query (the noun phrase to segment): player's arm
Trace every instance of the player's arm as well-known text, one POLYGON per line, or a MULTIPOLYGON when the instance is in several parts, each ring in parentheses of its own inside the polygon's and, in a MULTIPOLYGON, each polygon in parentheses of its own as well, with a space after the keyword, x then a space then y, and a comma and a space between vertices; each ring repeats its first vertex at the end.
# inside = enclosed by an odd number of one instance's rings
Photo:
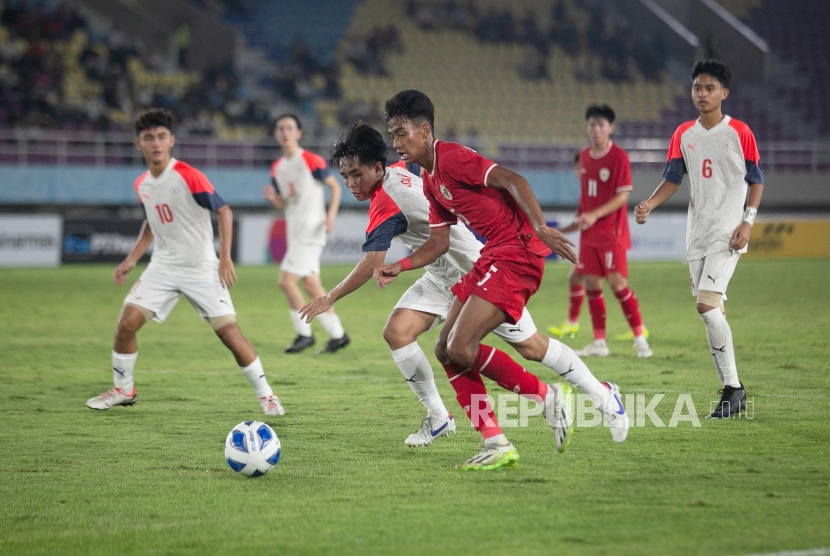
POLYGON ((729 247, 735 250, 743 249, 748 243, 751 228, 754 222, 755 216, 760 205, 761 198, 763 193, 764 185, 760 183, 751 183, 747 203, 747 208, 745 212, 743 220, 733 233, 729 247))
POLYGON ((383 264, 386 251, 370 251, 365 253, 363 258, 343 281, 325 295, 313 299, 304 305, 299 311, 300 317, 310 323, 314 317, 331 309, 336 301, 346 296, 359 288, 373 277, 374 270, 383 264))
POLYGON ((137 241, 128 255, 123 262, 116 267, 113 276, 114 281, 120 285, 125 285, 127 276, 147 250, 152 242, 154 237, 147 220, 145 219, 140 230, 137 241))
POLYGON ((648 200, 641 202, 635 209, 635 214, 637 223, 641 224, 645 223, 648 215, 652 210, 667 200, 679 189, 680 185, 664 180, 658 187, 648 200))
POLYGON ((285 202, 283 197, 279 193, 276 185, 272 183, 264 186, 263 189, 263 196, 275 210, 283 210, 285 206, 285 202))
POLYGON ((229 206, 226 204, 216 210, 219 237, 220 241, 219 268, 219 276, 222 287, 229 288, 236 284, 237 278, 231 256, 231 250, 233 230, 233 213, 229 206))
POLYGON ((522 211, 528 216, 536 234, 549 248, 566 260, 576 263, 578 259, 571 248, 574 244, 558 230, 548 227, 545 221, 540 207, 526 179, 518 174, 499 166, 494 166, 487 177, 485 185, 490 188, 506 190, 516 202, 522 211))
POLYGON ((610 200, 599 207, 591 211, 585 212, 579 215, 574 223, 581 230, 586 230, 592 226, 600 219, 613 213, 622 207, 627 205, 630 192, 630 190, 623 190, 616 193, 610 200))
POLYGON ((383 290, 387 284, 392 282, 402 271, 421 268, 433 262, 449 250, 450 240, 450 225, 444 225, 430 228, 430 235, 426 241, 408 257, 396 262, 375 269, 373 275, 377 280, 379 289, 383 290))
POLYGON ((331 189, 331 194, 325 224, 327 233, 331 234, 334 229, 336 217, 339 210, 341 199, 342 190, 340 184, 334 176, 330 174, 325 178, 324 183, 331 189))

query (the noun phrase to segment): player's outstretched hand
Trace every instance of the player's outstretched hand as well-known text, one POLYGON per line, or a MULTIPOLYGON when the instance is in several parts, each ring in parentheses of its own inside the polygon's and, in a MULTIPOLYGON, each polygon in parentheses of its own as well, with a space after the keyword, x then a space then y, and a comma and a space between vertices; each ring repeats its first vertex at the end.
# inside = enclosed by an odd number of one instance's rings
POLYGON ((537 234, 540 239, 555 253, 564 259, 576 264, 578 262, 577 257, 571 248, 575 246, 573 242, 564 236, 562 232, 553 228, 546 227, 537 234))
POLYGON ((324 295, 313 299, 301 307, 299 311, 300 318, 307 323, 309 323, 318 315, 327 311, 333 307, 334 303, 330 300, 328 295, 324 295))
POLYGON ((275 188, 271 185, 265 185, 263 188, 263 197, 270 202, 278 199, 279 196, 275 188))
POLYGON ((113 280, 119 285, 125 285, 128 275, 135 266, 135 262, 128 260, 126 260, 116 267, 113 276, 113 280))
POLYGON ((644 224, 646 221, 648 215, 652 210, 648 203, 644 201, 639 204, 635 207, 635 212, 636 222, 639 224, 644 224))
POLYGON ((397 262, 380 267, 374 270, 373 276, 377 281, 379 290, 383 290, 385 286, 393 281, 403 269, 401 265, 397 262))
POLYGON ((221 259, 219 265, 219 274, 220 282, 224 288, 229 289, 238 281, 235 271, 234 266, 232 261, 228 259, 221 259))
POLYGON ((748 244, 751 227, 748 222, 742 222, 733 232, 729 245, 730 249, 737 250, 743 249, 748 244))

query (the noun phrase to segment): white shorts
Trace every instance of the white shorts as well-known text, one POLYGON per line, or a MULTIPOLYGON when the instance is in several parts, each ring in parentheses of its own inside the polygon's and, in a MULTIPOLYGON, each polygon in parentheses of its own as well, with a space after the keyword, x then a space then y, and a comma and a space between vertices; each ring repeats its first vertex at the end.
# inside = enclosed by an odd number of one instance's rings
POLYGON ((320 274, 320 260, 324 247, 322 246, 298 244, 289 246, 280 264, 280 269, 285 272, 296 275, 302 278, 306 277, 312 274, 320 274))
MULTIPOLYGON (((437 326, 445 320, 449 309, 455 297, 448 286, 433 278, 428 271, 421 277, 405 292, 396 305, 394 309, 403 308, 436 315, 436 318, 431 329, 437 326)), ((508 343, 515 344, 523 341, 534 335, 538 331, 529 312, 525 308, 520 319, 515 325, 506 322, 493 330, 493 334, 508 343)))
POLYGON ((135 283, 125 299, 124 303, 136 305, 155 313, 153 320, 161 323, 165 320, 180 298, 183 294, 200 315, 204 319, 236 314, 234 308, 229 291, 222 286, 217 275, 215 279, 181 277, 161 274, 145 270, 135 283))
POLYGON ((700 290, 716 292, 724 294, 722 299, 726 300, 726 292, 728 284, 734 272, 740 256, 739 252, 728 250, 708 255, 702 259, 690 260, 689 264, 692 295, 697 296, 700 290))

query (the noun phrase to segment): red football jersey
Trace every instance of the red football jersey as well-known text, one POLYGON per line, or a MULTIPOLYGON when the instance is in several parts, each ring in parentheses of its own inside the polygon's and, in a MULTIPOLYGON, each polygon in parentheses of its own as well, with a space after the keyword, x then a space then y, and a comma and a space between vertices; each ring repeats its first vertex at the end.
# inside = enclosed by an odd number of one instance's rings
MULTIPOLYGON (((592 154, 590 147, 584 148, 579 154, 579 170, 581 177, 581 194, 577 214, 591 211, 607 203, 619 192, 632 190, 632 180, 629 160, 626 151, 609 141, 607 149, 599 155, 592 154)), ((618 244, 625 249, 631 249, 631 244, 626 204, 616 211, 598 220, 588 229, 581 232, 580 243, 591 247, 610 247, 618 244)))
POLYGON ((432 173, 423 172, 423 190, 430 203, 430 228, 456 224, 459 219, 487 240, 481 254, 505 247, 519 247, 543 258, 552 252, 535 234, 528 217, 518 206, 510 194, 505 191, 487 188, 487 179, 490 173, 497 165, 474 151, 461 145, 436 140, 434 144, 435 156, 432 173))

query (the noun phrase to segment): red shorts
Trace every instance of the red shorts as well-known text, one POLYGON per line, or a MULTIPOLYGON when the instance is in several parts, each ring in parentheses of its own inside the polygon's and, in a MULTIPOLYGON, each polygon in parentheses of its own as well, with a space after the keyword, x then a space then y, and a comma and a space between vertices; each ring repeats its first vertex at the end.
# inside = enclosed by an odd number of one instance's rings
POLYGON ((627 250, 619 245, 606 247, 591 247, 580 244, 579 251, 579 262, 575 269, 578 274, 606 277, 608 274, 616 272, 627 278, 627 250))
POLYGON ((544 271, 544 259, 526 251, 498 251, 494 253, 482 255, 471 270, 450 289, 464 303, 472 294, 491 303, 507 314, 509 323, 516 324, 521 317, 528 300, 539 289, 544 271))

